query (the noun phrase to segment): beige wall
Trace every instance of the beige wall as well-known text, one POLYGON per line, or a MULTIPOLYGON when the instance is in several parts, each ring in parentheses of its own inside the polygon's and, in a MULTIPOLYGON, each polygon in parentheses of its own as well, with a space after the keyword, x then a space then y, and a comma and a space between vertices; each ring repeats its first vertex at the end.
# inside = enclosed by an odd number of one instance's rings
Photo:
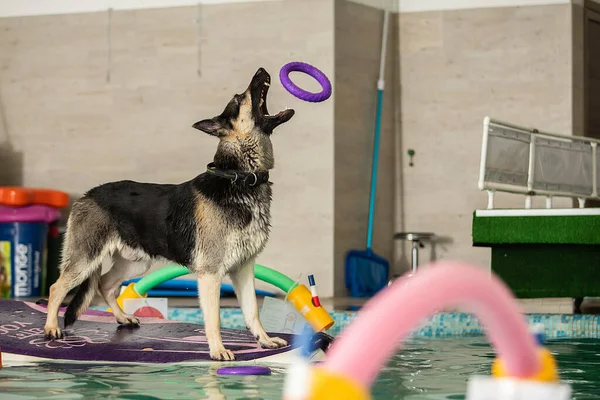
MULTIPOLYGON (((473 248, 471 238, 472 211, 486 206, 486 194, 479 191, 477 186, 481 147, 482 121, 486 115, 502 120, 553 132, 571 134, 573 130, 571 4, 557 5, 410 13, 400 14, 400 81, 402 94, 400 127, 397 132, 401 139, 401 146, 398 150, 398 161, 403 180, 395 209, 402 211, 396 223, 406 230, 430 231, 447 238, 447 243, 436 247, 436 256, 440 258, 460 259, 489 267, 489 249, 473 248), (415 149, 414 167, 409 167, 406 152, 410 148, 415 149)), ((524 207, 524 196, 497 194, 496 202, 497 207, 524 207)), ((429 262, 431 249, 426 247, 421 253, 421 262, 429 262)), ((399 268, 407 268, 407 258, 400 251, 399 268)), ((570 201, 555 201, 555 205, 571 205, 570 201)), ((534 206, 544 206, 542 198, 535 200, 534 206)))
MULTIPOLYGON (((204 171, 214 152, 216 140, 190 127, 197 120, 219 114, 232 94, 244 90, 258 66, 264 66, 278 83, 278 70, 286 61, 301 60, 314 64, 333 78, 333 0, 290 1, 203 6, 201 10, 201 52, 198 58, 196 19, 199 11, 194 7, 112 12, 110 79, 107 83, 107 13, 94 13, 0 19, 0 96, 4 120, 0 126, 0 155, 11 154, 10 163, 0 165, 0 184, 53 187, 79 197, 88 188, 106 181, 125 179, 172 183, 185 181, 204 171), (196 73, 199 57, 201 74, 196 73)), ((259 261, 296 279, 301 272, 315 272, 322 297, 333 294, 333 226, 334 164, 333 99, 319 104, 306 103, 291 96, 280 85, 274 84, 269 97, 270 109, 296 108, 295 118, 273 135, 277 168, 271 173, 274 184, 273 224, 271 240, 259 261)), ((295 81, 313 91, 316 85, 307 78, 293 76, 295 81)))
MULTIPOLYGON (((379 74, 383 11, 344 0, 335 0, 335 77, 336 83, 335 122, 335 270, 337 278, 335 284, 336 295, 346 294, 343 277, 346 253, 352 249, 364 250, 366 245, 370 185, 376 110, 377 82, 379 74)), ((385 76, 386 83, 383 102, 381 136, 373 235, 373 251, 393 263, 393 244, 392 240, 394 225, 394 111, 398 106, 396 97, 397 61, 397 19, 391 16, 389 26, 385 76)))

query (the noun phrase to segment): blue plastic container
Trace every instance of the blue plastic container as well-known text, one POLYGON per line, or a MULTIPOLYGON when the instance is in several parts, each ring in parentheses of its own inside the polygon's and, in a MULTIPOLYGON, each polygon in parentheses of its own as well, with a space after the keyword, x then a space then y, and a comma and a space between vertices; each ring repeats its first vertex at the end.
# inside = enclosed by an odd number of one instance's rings
POLYGON ((46 246, 49 224, 60 217, 60 212, 52 207, 37 205, 24 207, 14 207, 0 206, 0 292, 3 298, 18 298, 37 297, 41 296, 44 283, 44 275, 46 256, 46 246))

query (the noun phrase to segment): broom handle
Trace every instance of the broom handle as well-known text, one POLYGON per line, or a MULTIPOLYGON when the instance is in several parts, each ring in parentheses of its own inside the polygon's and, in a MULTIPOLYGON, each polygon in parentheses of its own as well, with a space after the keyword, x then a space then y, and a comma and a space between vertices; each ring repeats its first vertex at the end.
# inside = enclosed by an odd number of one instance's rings
POLYGON ((377 105, 375 129, 375 134, 373 150, 373 160, 371 178, 371 183, 369 205, 368 230, 367 235, 367 249, 371 250, 372 244, 374 212, 376 192, 378 163, 379 155, 379 147, 381 124, 381 120, 382 106, 384 86, 385 86, 384 79, 385 61, 387 46, 389 12, 386 8, 384 12, 384 16, 380 62, 379 78, 377 82, 377 105))

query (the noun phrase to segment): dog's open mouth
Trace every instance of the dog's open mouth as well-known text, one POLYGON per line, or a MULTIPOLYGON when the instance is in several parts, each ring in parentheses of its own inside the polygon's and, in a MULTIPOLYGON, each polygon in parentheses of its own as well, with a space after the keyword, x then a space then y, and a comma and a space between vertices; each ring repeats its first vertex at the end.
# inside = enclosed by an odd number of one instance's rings
POLYGON ((293 109, 286 109, 274 115, 270 115, 267 106, 267 99, 268 93, 271 83, 270 75, 261 67, 256 74, 254 80, 255 80, 254 85, 256 91, 259 91, 258 96, 258 113, 257 118, 260 122, 262 128, 265 132, 269 132, 279 125, 290 120, 295 113, 293 109))
POLYGON ((267 78, 262 84, 262 86, 260 90, 259 103, 259 108, 260 112, 262 115, 260 116, 266 116, 266 117, 270 116, 268 112, 267 105, 267 97, 268 91, 270 87, 270 77, 267 76, 267 78))

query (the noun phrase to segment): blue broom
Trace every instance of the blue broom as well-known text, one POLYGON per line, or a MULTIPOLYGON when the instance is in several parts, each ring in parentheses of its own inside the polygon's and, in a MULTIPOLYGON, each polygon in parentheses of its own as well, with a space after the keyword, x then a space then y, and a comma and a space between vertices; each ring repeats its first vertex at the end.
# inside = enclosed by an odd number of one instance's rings
POLYGON ((389 262, 384 258, 374 253, 372 249, 372 240, 377 178, 377 173, 379 153, 379 148, 384 81, 385 57, 386 53, 389 12, 386 8, 384 17, 379 77, 377 84, 377 105, 372 167, 370 197, 369 203, 368 226, 366 250, 351 250, 346 254, 345 267, 345 275, 346 287, 349 291, 351 297, 370 297, 386 286, 389 276, 389 262))

